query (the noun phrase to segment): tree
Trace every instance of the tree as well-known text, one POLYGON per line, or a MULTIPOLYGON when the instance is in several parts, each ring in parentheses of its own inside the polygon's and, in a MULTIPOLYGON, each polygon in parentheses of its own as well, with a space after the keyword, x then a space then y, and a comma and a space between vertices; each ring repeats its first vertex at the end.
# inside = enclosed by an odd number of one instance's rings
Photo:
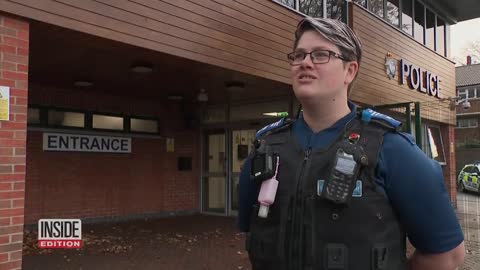
MULTIPOLYGON (((468 45, 464 48, 464 52, 466 55, 470 55, 472 58, 472 63, 475 62, 480 62, 480 41, 472 41, 468 43, 468 45)), ((466 59, 462 61, 462 62, 466 62, 466 59)))

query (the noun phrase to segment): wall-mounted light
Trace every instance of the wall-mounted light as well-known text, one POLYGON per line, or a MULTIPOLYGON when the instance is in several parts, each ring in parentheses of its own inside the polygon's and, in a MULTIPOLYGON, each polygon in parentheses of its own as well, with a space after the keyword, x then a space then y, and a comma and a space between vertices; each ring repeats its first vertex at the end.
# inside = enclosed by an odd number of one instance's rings
POLYGON ((137 64, 133 64, 130 68, 131 71, 137 73, 151 73, 153 70, 153 65, 149 63, 135 63, 137 64))
POLYGON ((84 80, 78 80, 73 82, 74 86, 79 87, 89 87, 93 85, 94 84, 90 81, 84 80))
POLYGON ((197 95, 197 100, 200 102, 207 102, 208 100, 208 94, 207 94, 205 89, 201 88, 203 89, 200 89, 200 91, 197 95))

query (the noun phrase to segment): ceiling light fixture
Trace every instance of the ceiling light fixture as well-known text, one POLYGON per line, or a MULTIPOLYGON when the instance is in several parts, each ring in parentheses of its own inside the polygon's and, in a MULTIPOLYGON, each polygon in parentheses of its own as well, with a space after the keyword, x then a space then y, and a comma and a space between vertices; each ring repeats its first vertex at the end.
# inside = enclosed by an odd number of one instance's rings
POLYGON ((176 101, 180 101, 184 99, 183 95, 175 94, 171 94, 167 96, 168 100, 176 101))
POLYGON ((93 85, 93 83, 89 81, 83 80, 77 80, 79 81, 74 81, 74 86, 79 87, 89 87, 93 85))
POLYGON ((231 92, 240 92, 244 90, 245 88, 245 83, 238 81, 230 81, 225 83, 226 89, 231 92))

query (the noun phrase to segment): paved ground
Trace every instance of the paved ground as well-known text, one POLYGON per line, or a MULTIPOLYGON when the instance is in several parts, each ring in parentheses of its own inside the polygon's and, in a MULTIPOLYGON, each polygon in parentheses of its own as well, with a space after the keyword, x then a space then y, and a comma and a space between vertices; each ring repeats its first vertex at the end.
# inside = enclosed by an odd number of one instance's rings
MULTIPOLYGON (((28 270, 70 270, 136 269, 147 270, 159 269, 166 270, 250 270, 247 256, 244 251, 244 235, 236 232, 233 218, 198 215, 194 216, 165 218, 161 219, 110 224, 83 225, 84 247, 80 250, 40 250, 35 248, 36 240, 35 232, 26 233, 24 247, 23 269, 28 270)), ((458 216, 463 229, 466 241, 466 261, 458 270, 480 270, 480 196, 476 194, 466 194, 458 193, 458 216)))

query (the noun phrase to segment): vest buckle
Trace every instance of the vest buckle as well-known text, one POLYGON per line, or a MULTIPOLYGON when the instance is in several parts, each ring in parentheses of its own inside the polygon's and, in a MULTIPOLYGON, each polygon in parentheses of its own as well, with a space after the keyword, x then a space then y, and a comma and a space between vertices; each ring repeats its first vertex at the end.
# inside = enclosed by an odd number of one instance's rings
POLYGON ((388 257, 388 248, 382 245, 375 245, 372 250, 372 270, 382 270, 386 269, 387 265, 388 257))
POLYGON ((325 257, 324 261, 326 265, 326 269, 330 270, 336 269, 334 270, 341 269, 347 269, 348 261, 348 251, 347 247, 343 244, 327 244, 325 250, 325 257))

